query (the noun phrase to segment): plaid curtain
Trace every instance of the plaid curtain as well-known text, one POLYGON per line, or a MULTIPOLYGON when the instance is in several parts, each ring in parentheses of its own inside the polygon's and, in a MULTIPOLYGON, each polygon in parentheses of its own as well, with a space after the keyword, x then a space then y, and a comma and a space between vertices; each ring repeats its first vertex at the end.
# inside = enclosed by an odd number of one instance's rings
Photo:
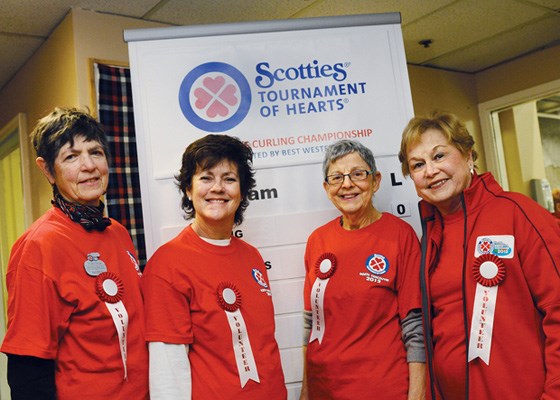
POLYGON ((111 165, 108 190, 106 196, 108 215, 120 222, 128 229, 138 253, 139 261, 142 270, 146 262, 146 255, 139 178, 131 84, 129 68, 96 64, 98 72, 98 101, 99 119, 105 129, 109 144, 111 155, 111 165))

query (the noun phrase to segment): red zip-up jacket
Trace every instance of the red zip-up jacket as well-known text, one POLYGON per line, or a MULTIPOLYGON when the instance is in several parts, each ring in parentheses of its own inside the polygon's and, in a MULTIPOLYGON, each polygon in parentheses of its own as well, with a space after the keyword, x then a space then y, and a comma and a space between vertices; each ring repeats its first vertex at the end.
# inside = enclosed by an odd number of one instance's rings
MULTIPOLYGON (((463 207, 461 211, 463 220, 463 236, 455 238, 463 246, 462 263, 462 290, 464 330, 446 329, 445 318, 440 324, 438 335, 459 335, 463 343, 466 367, 465 380, 466 393, 463 398, 472 400, 509 399, 530 400, 537 399, 560 400, 560 229, 553 215, 532 200, 521 194, 504 191, 489 172, 479 176, 475 173, 470 187, 462 193, 463 207), (497 253, 505 268, 505 279, 498 285, 489 366, 478 358, 466 363, 474 299, 477 283, 471 270, 479 254, 477 247, 483 238, 497 238, 508 237, 510 255, 505 259, 497 253)), ((437 209, 421 200, 420 209, 423 230, 421 280, 428 368, 429 372, 428 399, 459 400, 445 398, 438 386, 438 377, 434 374, 433 359, 434 349, 432 319, 433 308, 430 292, 430 275, 438 266, 444 232, 443 220, 437 209)))

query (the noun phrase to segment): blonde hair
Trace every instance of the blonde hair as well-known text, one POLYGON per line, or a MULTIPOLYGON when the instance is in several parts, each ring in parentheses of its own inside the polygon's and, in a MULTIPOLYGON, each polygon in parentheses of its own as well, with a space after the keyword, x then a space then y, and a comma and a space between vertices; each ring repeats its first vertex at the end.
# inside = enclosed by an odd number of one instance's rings
POLYGON ((449 143, 456 147, 465 157, 472 153, 472 160, 476 161, 478 154, 473 148, 475 142, 472 136, 468 131, 464 123, 458 119, 454 114, 436 111, 425 117, 415 117, 411 119, 403 131, 402 136, 400 150, 398 156, 404 177, 410 175, 410 172, 407 157, 409 148, 420 140, 420 136, 429 129, 434 129, 439 131, 445 136, 449 143))

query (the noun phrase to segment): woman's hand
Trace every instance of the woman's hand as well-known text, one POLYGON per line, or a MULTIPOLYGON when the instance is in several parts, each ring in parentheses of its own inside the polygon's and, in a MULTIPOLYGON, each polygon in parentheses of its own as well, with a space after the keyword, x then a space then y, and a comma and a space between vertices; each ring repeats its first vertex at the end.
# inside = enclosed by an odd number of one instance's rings
POLYGON ((409 368, 409 383, 408 400, 425 400, 426 386, 425 363, 412 362, 408 364, 409 368))
POLYGON ((307 385, 303 383, 302 382, 302 387, 300 395, 299 400, 307 400, 309 399, 307 391, 307 385))
POLYGON ((308 395, 307 384, 306 363, 306 356, 307 346, 303 346, 303 370, 302 385, 299 400, 307 400, 309 399, 308 395))

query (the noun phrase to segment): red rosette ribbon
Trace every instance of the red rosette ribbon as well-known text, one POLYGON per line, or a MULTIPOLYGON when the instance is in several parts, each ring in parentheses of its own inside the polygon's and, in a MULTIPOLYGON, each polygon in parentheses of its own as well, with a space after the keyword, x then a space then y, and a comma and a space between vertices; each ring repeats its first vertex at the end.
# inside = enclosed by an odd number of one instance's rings
POLYGON ((234 312, 240 308, 241 304, 241 295, 239 291, 235 285, 229 282, 223 282, 218 285, 216 294, 218 303, 222 309, 230 312, 234 312))
POLYGON ((505 265, 501 259, 495 255, 491 254, 483 254, 477 258, 474 262, 472 270, 475 281, 483 286, 490 287, 497 286, 502 283, 506 275, 505 265))
POLYGON ((316 262, 315 267, 315 272, 317 277, 322 280, 325 280, 331 277, 335 272, 337 265, 337 260, 335 255, 331 253, 325 253, 320 256, 316 262))
POLYGON ((99 298, 104 302, 113 304, 118 302, 122 300, 124 290, 124 286, 122 282, 115 273, 108 272, 104 272, 97 276, 95 284, 96 286, 96 292, 99 298))

